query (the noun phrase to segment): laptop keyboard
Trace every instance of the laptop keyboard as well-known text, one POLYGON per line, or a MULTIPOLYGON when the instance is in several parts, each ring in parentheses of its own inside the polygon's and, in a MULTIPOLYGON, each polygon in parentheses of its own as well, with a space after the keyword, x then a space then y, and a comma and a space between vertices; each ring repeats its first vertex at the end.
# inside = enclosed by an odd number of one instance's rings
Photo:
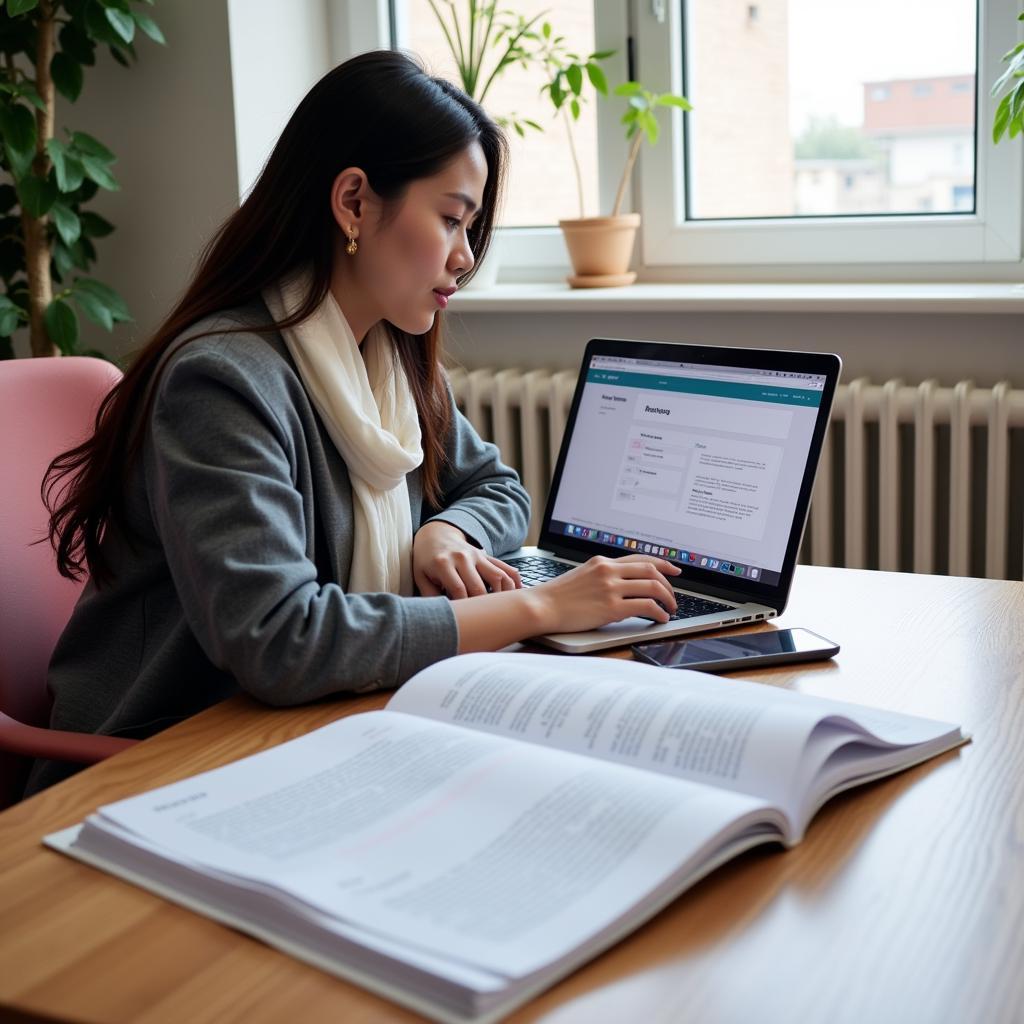
MULTIPOLYGON (((538 556, 526 556, 504 561, 518 570, 524 586, 534 586, 558 577, 577 566, 538 556)), ((676 621, 730 610, 732 606, 698 596, 676 592, 677 608, 668 621, 676 621)))
POLYGON ((518 570, 524 586, 533 586, 553 579, 571 570, 577 566, 537 556, 526 556, 518 558, 503 560, 509 565, 518 570))

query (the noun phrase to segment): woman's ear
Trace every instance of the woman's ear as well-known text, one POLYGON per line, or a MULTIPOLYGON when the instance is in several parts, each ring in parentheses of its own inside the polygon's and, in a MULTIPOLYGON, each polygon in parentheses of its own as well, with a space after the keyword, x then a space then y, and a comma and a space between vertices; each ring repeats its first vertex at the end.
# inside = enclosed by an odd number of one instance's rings
POLYGON ((367 200, 371 192, 366 174, 363 170, 357 167, 349 167, 338 174, 334 180, 331 192, 331 208, 334 219, 346 237, 353 238, 358 236, 365 221, 367 200))

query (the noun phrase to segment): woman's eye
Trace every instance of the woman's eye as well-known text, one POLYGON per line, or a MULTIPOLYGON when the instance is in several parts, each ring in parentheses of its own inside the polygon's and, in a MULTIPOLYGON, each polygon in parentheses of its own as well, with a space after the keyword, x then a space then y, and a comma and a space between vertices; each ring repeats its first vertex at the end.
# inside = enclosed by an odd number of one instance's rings
POLYGON ((459 226, 460 222, 460 218, 455 217, 445 216, 444 220, 450 231, 456 230, 459 226))

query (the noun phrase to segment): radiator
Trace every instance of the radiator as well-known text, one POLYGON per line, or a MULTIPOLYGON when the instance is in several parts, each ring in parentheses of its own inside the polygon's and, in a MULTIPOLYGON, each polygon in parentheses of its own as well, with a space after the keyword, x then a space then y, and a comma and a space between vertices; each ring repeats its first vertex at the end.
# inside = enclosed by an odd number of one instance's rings
MULTIPOLYGON (((949 388, 931 380, 912 386, 896 379, 877 385, 863 378, 839 387, 816 481, 800 560, 812 564, 1014 579, 1024 576, 1024 393, 1003 382, 983 390, 964 380, 949 388)), ((536 540, 576 381, 577 371, 454 369, 449 372, 457 404, 483 437, 497 444, 504 460, 517 470, 534 503, 528 542, 536 540)))

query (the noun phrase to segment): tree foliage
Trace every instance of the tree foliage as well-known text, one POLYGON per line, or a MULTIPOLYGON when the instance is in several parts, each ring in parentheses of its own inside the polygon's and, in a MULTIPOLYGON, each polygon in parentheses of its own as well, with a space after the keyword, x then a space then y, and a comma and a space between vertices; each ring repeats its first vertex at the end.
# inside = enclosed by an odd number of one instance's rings
POLYGON ((804 132, 795 140, 795 158, 800 159, 831 159, 835 160, 858 159, 870 159, 877 156, 877 149, 858 127, 843 124, 834 116, 827 117, 812 117, 804 132))

